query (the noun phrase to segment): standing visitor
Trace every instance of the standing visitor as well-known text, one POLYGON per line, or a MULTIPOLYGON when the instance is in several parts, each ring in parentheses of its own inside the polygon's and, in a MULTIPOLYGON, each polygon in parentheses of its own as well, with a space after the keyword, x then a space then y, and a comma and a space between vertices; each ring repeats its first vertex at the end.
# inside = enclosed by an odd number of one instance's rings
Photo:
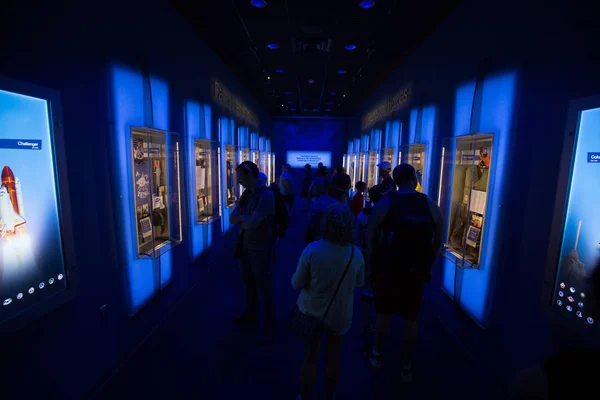
POLYGON ((402 331, 403 343, 402 381, 411 381, 412 377, 417 339, 417 318, 421 306, 425 282, 430 280, 431 269, 437 257, 442 241, 443 220, 439 207, 425 195, 416 191, 417 177, 414 168, 408 164, 401 164, 394 169, 393 175, 399 191, 388 193, 374 208, 368 225, 367 240, 369 265, 375 284, 375 306, 377 313, 377 319, 374 345, 367 347, 365 353, 373 367, 380 368, 385 338, 390 328, 391 316, 398 313, 403 321, 402 331))
POLYGON ((282 172, 280 176, 279 183, 279 189, 285 200, 288 207, 290 213, 294 203, 293 179, 290 172, 291 166, 288 164, 284 164, 282 167, 282 172))
MULTIPOLYGON (((331 205, 325 210, 322 221, 322 239, 308 245, 303 252, 298 263, 297 269, 292 279, 292 286, 297 290, 301 290, 297 303, 298 312, 320 319, 324 325, 325 347, 325 400, 334 399, 340 373, 341 353, 343 336, 350 328, 352 323, 354 290, 364 284, 364 259, 359 249, 352 245, 352 224, 354 219, 348 208, 339 203, 331 205)), ((319 331, 313 338, 306 338, 304 349, 304 359, 301 371, 301 393, 296 400, 309 400, 313 398, 313 390, 317 376, 317 369, 323 333, 319 331)))
POLYGON ((305 199, 305 212, 308 212, 310 201, 309 191, 313 180, 311 170, 311 166, 310 164, 306 164, 304 168, 304 172, 305 174, 303 180, 303 186, 302 195, 305 199))
POLYGON ((379 175, 382 183, 386 188, 386 193, 391 191, 396 190, 396 184, 393 179, 391 175, 392 171, 392 167, 390 163, 385 161, 378 164, 377 166, 379 169, 379 175))
POLYGON ((367 190, 367 186, 365 182, 360 181, 355 185, 356 193, 350 202, 350 207, 354 215, 357 217, 363 210, 365 206, 365 198, 364 194, 367 190))
POLYGON ((249 325, 254 324, 258 321, 259 299, 263 304, 263 332, 266 340, 270 340, 274 334, 275 322, 275 312, 273 299, 271 250, 273 246, 273 227, 275 215, 275 202, 273 192, 259 185, 259 168, 251 161, 244 161, 236 169, 236 174, 239 182, 245 190, 230 217, 230 223, 239 226, 239 234, 234 255, 240 261, 241 277, 246 289, 246 310, 238 317, 234 319, 234 323, 241 325, 249 325))

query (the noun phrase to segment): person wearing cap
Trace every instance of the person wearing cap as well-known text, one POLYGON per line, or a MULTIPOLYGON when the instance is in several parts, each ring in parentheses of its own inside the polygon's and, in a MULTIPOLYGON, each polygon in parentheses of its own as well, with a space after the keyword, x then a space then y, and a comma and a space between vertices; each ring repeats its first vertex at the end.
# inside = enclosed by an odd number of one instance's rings
POLYGON ((242 280, 246 288, 246 310, 238 317, 234 319, 234 323, 241 325, 256 324, 258 315, 259 300, 263 302, 264 312, 264 331, 266 340, 272 337, 275 325, 275 314, 272 285, 272 272, 271 251, 273 247, 273 237, 272 232, 275 215, 275 202, 274 193, 261 185, 257 165, 249 161, 244 161, 235 169, 239 184, 246 188, 230 217, 230 223, 239 226, 240 230, 235 250, 235 255, 239 260, 242 280))
POLYGON ((388 192, 396 190, 396 185, 391 175, 392 171, 392 167, 390 163, 385 161, 378 164, 377 166, 379 169, 379 174, 382 184, 387 188, 386 192, 388 192))

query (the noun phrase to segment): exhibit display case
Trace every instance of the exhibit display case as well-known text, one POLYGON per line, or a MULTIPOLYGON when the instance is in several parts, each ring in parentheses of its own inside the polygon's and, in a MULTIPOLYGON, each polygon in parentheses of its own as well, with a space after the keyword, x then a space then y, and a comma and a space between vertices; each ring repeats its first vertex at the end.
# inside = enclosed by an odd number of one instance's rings
POLYGON ((597 307, 600 294, 594 291, 593 275, 600 264, 600 214, 598 210, 598 199, 600 197, 600 121, 600 96, 573 102, 571 106, 560 171, 551 239, 546 270, 546 281, 553 282, 552 293, 552 312, 569 326, 575 328, 582 325, 589 326, 597 326, 600 312, 597 307))
MULTIPOLYGON (((491 162, 493 155, 493 134, 471 134, 444 140, 444 166, 440 183, 442 187, 441 193, 443 198, 442 204, 449 209, 443 210, 444 214, 448 216, 448 228, 445 247, 444 256, 463 268, 479 268, 482 238, 485 234, 486 210, 488 199, 487 195, 491 170, 491 162)), ((420 147, 417 146, 411 149, 403 150, 403 155, 408 150, 409 156, 420 157, 420 147)))
POLYGON ((251 153, 252 156, 251 161, 259 167, 260 170, 260 154, 258 150, 252 150, 251 153))
MULTIPOLYGON (((206 223, 211 221, 219 216, 218 193, 218 175, 217 171, 218 165, 218 145, 215 141, 203 140, 195 140, 195 178, 197 217, 197 223, 206 223)), ((231 168, 228 164, 228 170, 231 168)))
POLYGON ((416 190, 419 192, 423 192, 425 172, 425 148, 426 148, 425 144, 410 144, 402 147, 402 163, 410 164, 414 168, 416 173, 418 182, 416 190))
POLYGON ((237 201, 240 196, 240 186, 237 181, 237 176, 235 172, 236 167, 240 163, 238 159, 238 150, 236 146, 232 145, 226 145, 225 147, 226 181, 226 208, 234 207, 237 201))
POLYGON ((379 163, 379 152, 375 151, 376 150, 371 150, 368 155, 367 180, 367 187, 370 188, 377 184, 379 175, 379 169, 377 166, 379 163))
POLYGON ((275 183, 276 181, 276 171, 275 154, 273 151, 271 154, 271 183, 275 183))
POLYGON ((77 282, 76 275, 66 166, 63 135, 60 113, 60 97, 57 92, 0 77, 0 159, 1 163, 0 207, 0 332, 12 332, 20 328, 27 322, 58 306, 72 296, 77 282))
POLYGON ((179 156, 179 143, 177 134, 145 127, 131 127, 132 156, 132 177, 136 222, 136 230, 138 257, 142 258, 147 257, 156 258, 168 251, 175 245, 181 243, 181 228, 179 156))
POLYGON ((240 150, 241 158, 240 163, 246 161, 251 161, 250 154, 250 149, 248 148, 243 148, 240 150))
POLYGON ((384 162, 389 162, 393 168, 396 164, 394 154, 395 156, 395 150, 392 148, 386 148, 382 150, 382 154, 381 161, 384 162))

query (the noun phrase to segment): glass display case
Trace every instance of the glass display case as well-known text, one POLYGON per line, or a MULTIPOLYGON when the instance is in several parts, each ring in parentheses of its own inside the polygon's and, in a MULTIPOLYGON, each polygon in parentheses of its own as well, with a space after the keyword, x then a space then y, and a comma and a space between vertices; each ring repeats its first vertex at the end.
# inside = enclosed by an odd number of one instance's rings
POLYGON ((357 154, 353 153, 350 157, 350 161, 349 174, 351 178, 352 182, 352 188, 354 189, 356 185, 357 181, 357 167, 356 169, 357 161, 357 154))
POLYGON ((216 142, 205 140, 195 140, 195 178, 196 196, 197 218, 197 223, 207 223, 219 217, 218 192, 218 174, 216 173, 218 166, 218 146, 216 142))
MULTIPOLYGON (((493 154, 493 134, 470 134, 450 139, 444 141, 444 170, 440 184, 447 189, 441 194, 445 197, 443 203, 450 208, 443 213, 448 216, 448 229, 444 255, 460 267, 471 268, 479 268, 482 238, 485 233, 485 225, 487 201, 491 162, 493 154)), ((418 148, 412 150, 414 155, 419 154, 418 148)))
POLYGON ((377 166, 379 163, 379 152, 374 150, 369 152, 368 160, 367 175, 367 187, 370 188, 377 184, 379 175, 379 169, 377 166))
POLYGON ((419 192, 423 192, 425 171, 425 144, 411 144, 403 146, 402 153, 403 157, 402 162, 409 164, 414 168, 416 173, 418 182, 416 190, 419 192))
POLYGON ((234 207, 240 195, 240 186, 237 182, 237 176, 235 173, 236 168, 239 164, 238 155, 238 151, 235 145, 225 145, 226 155, 225 153, 226 161, 226 208, 234 207))
POLYGON ((150 128, 137 128, 131 127, 132 145, 132 176, 136 222, 136 230, 138 253, 139 258, 149 257, 156 258, 168 251, 175 245, 181 242, 182 235, 180 193, 179 152, 179 143, 177 134, 171 133, 150 128))
POLYGON ((258 150, 253 150, 251 151, 252 157, 251 161, 255 164, 260 167, 260 154, 258 150))
POLYGON ((276 171, 275 154, 273 151, 271 154, 271 183, 275 183, 276 181, 276 171))
POLYGON ((266 176, 267 174, 267 180, 269 177, 268 159, 271 156, 264 152, 259 152, 260 158, 258 166, 259 166, 259 171, 265 173, 266 176))
POLYGON ((366 162, 366 154, 362 151, 359 155, 359 164, 358 177, 358 181, 362 181, 364 182, 366 178, 366 171, 365 173, 367 163, 366 162))
POLYGON ((396 165, 397 165, 394 161, 394 156, 395 150, 392 148, 384 148, 382 152, 382 162, 389 162, 392 167, 396 165))
POLYGON ((250 149, 248 148, 242 148, 240 152, 241 154, 241 159, 240 163, 246 161, 250 161, 250 149))

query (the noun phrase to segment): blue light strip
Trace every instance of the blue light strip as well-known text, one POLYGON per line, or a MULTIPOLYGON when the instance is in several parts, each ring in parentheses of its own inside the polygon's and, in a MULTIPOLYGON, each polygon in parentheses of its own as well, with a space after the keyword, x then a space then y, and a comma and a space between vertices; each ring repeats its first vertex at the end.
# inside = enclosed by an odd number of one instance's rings
POLYGON ((433 159, 434 153, 435 126, 436 120, 436 115, 437 111, 435 106, 431 105, 422 108, 421 129, 421 143, 426 144, 425 165, 424 164, 425 171, 425 175, 423 178, 423 190, 430 198, 436 192, 434 187, 431 186, 431 176, 436 164, 433 159))

